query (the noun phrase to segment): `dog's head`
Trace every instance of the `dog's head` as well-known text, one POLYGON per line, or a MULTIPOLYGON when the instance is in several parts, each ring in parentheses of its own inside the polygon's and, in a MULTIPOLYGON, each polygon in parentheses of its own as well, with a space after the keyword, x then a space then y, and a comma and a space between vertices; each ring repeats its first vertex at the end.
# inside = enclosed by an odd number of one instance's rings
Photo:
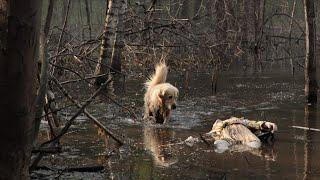
POLYGON ((163 109, 164 110, 166 114, 164 115, 167 117, 169 117, 172 110, 177 108, 177 101, 179 93, 178 89, 170 84, 169 83, 165 83, 160 89, 160 91, 158 95, 160 104, 163 109))

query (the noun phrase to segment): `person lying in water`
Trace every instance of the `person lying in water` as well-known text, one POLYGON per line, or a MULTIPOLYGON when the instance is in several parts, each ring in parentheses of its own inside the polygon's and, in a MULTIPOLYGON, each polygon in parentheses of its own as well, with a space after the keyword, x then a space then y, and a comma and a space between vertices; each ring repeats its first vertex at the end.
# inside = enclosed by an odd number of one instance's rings
POLYGON ((229 146, 234 145, 239 145, 239 144, 248 146, 252 148, 259 148, 261 145, 261 140, 258 138, 264 139, 269 136, 273 136, 273 132, 277 131, 277 126, 275 123, 264 121, 255 121, 242 118, 232 117, 226 120, 218 120, 213 124, 212 129, 209 133, 206 133, 206 139, 210 138, 210 139, 214 141, 214 144, 218 152, 222 152, 229 148, 229 146))

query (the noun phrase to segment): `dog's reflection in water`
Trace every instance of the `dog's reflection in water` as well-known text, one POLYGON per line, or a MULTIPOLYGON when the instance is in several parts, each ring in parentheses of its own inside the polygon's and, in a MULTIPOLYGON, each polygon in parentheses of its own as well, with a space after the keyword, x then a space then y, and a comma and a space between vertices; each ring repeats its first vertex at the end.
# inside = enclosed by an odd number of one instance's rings
POLYGON ((150 126, 145 126, 144 129, 144 143, 145 149, 149 151, 153 157, 153 158, 155 165, 163 167, 168 167, 173 164, 177 163, 177 159, 175 156, 173 148, 173 143, 171 143, 174 137, 174 132, 167 129, 154 127, 150 126))

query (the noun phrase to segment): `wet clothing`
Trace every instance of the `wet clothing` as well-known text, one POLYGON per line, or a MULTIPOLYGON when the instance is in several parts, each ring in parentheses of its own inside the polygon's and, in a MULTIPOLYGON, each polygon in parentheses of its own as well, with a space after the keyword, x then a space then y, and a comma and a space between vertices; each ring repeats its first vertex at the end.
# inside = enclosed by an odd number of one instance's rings
MULTIPOLYGON (((268 128, 264 125, 267 121, 254 121, 242 118, 239 118, 233 117, 226 120, 220 121, 222 120, 216 120, 216 121, 213 125, 212 130, 207 134, 212 136, 215 140, 219 140, 226 141, 229 145, 240 144, 244 144, 255 147, 260 147, 261 143, 261 141, 259 137, 263 137, 263 141, 270 135, 272 134, 268 128)), ((219 142, 221 141, 216 141, 219 142)))
POLYGON ((251 130, 263 130, 263 126, 262 125, 267 121, 254 121, 242 118, 239 118, 233 117, 231 118, 226 120, 220 121, 222 120, 217 120, 214 124, 212 128, 211 132, 215 132, 217 134, 221 134, 222 130, 226 127, 233 124, 241 124, 245 126, 251 130))

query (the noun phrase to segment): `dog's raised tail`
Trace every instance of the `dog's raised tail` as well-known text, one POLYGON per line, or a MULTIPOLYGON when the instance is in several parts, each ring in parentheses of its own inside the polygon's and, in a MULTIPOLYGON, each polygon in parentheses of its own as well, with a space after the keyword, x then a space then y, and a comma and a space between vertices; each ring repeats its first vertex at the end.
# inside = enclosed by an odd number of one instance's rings
POLYGON ((162 62, 162 63, 157 64, 155 68, 155 72, 149 79, 145 84, 146 88, 148 88, 154 86, 158 84, 165 83, 166 81, 167 76, 168 72, 168 68, 166 64, 162 62))

